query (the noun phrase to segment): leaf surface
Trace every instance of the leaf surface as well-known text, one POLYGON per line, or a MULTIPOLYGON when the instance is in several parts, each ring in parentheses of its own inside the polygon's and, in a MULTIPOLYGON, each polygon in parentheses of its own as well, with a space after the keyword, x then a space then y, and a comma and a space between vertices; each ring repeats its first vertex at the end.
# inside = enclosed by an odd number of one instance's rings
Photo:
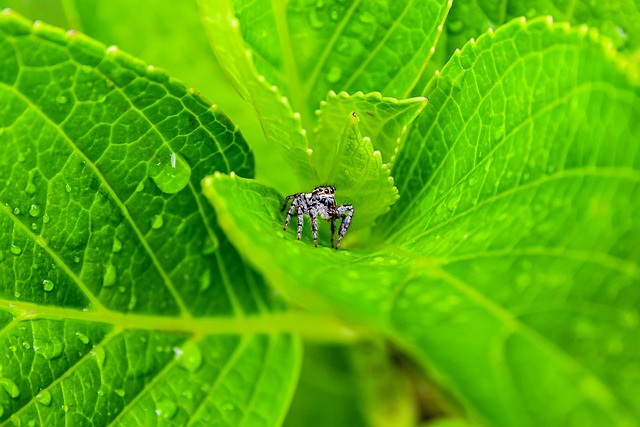
POLYGON ((10 11, 0 13, 0 144, 4 150, 0 160, 0 328, 2 376, 0 380, 0 419, 24 423, 37 419, 44 425, 86 425, 175 423, 275 425, 283 419, 297 375, 301 349, 295 334, 285 332, 293 322, 278 300, 269 293, 261 277, 245 265, 217 225, 215 213, 200 190, 200 178, 216 170, 252 176, 254 162, 242 137, 225 115, 166 75, 115 49, 110 49, 76 32, 65 32, 40 23, 32 24, 10 11))
POLYGON ((635 0, 615 0, 603 2, 595 2, 580 0, 568 2, 553 0, 540 0, 524 2, 512 1, 497 2, 482 0, 457 0, 452 7, 445 27, 446 43, 438 49, 446 50, 448 58, 457 48, 461 48, 471 37, 476 38, 490 28, 494 29, 512 19, 524 16, 529 19, 541 16, 551 16, 558 21, 565 21, 575 25, 586 25, 596 27, 607 37, 611 39, 617 48, 634 52, 640 45, 640 28, 637 24, 640 20, 640 8, 635 0))
POLYGON ((394 167, 402 197, 376 228, 387 239, 375 248, 344 247, 337 252, 325 247, 315 249, 308 235, 299 243, 292 233, 282 233, 281 198, 274 190, 247 180, 219 175, 205 179, 205 192, 215 205, 222 228, 247 259, 295 302, 319 310, 336 311, 352 321, 384 332, 411 353, 443 390, 459 404, 474 422, 499 426, 525 426, 578 424, 632 426, 640 415, 638 360, 639 249, 640 229, 635 219, 640 213, 640 156, 638 152, 640 92, 612 47, 592 33, 538 20, 530 23, 516 21, 482 37, 456 54, 424 93, 431 101, 414 125, 394 167))

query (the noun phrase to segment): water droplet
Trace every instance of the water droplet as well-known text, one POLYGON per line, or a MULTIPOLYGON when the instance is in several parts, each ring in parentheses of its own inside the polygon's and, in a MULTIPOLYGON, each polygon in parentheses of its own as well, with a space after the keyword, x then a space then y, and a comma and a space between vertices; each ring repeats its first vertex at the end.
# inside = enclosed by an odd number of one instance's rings
POLYGON ((50 406, 52 399, 51 393, 47 390, 41 390, 35 397, 36 401, 40 404, 44 405, 45 406, 50 406))
POLYGON ((20 255, 22 251, 22 250, 19 246, 12 244, 10 248, 11 253, 15 255, 20 255))
POLYGON ((48 214, 45 213, 43 216, 42 220, 45 224, 49 222, 50 218, 48 214))
POLYGON ((162 162, 159 164, 153 164, 151 171, 151 177, 160 190, 166 193, 171 194, 176 193, 184 188, 189 182, 191 175, 191 169, 188 163, 178 154, 172 153, 175 159, 172 158, 170 162, 162 162))
POLYGON ((29 342, 25 341, 23 341, 22 344, 23 348, 28 349, 32 348, 31 347, 31 344, 29 342))
POLYGON ((14 297, 16 298, 20 298, 21 294, 19 291, 15 291, 14 293, 14 297))
POLYGON ((143 182, 140 182, 136 188, 135 191, 137 192, 141 192, 143 191, 145 187, 143 182))
POLYGON ((116 253, 120 251, 122 247, 122 244, 120 240, 116 237, 114 237, 112 248, 112 252, 116 253))
POLYGON ((131 298, 127 307, 130 311, 134 309, 137 303, 137 298, 134 294, 131 298))
POLYGON ((327 75, 327 80, 332 83, 334 83, 341 79, 342 71, 339 67, 333 66, 332 66, 329 71, 327 75))
POLYGON ((56 97, 56 101, 57 103, 62 105, 67 103, 67 98, 65 96, 61 95, 60 95, 56 97))
POLYGON ((117 270, 115 266, 111 264, 109 264, 106 268, 105 273, 103 279, 103 287, 109 287, 113 286, 116 282, 117 274, 117 270))
POLYGON ((32 204, 29 210, 29 215, 33 217, 37 217, 41 212, 41 210, 39 206, 35 204, 32 204))
POLYGON ((154 229, 158 229, 162 227, 163 225, 163 217, 160 215, 155 215, 152 217, 151 226, 154 229))
POLYGON ((195 345, 184 350, 184 352, 180 358, 180 361, 183 367, 188 371, 192 373, 196 372, 202 364, 203 360, 202 354, 200 348, 196 345, 195 345))
POLYGON ((376 20, 375 16, 370 13, 366 11, 360 15, 359 18, 360 21, 367 24, 371 24, 376 22, 376 20))
POLYGON ((199 282, 200 286, 199 289, 201 292, 205 291, 210 287, 211 283, 211 274, 210 270, 207 270, 203 272, 203 273, 200 277, 199 282))
POLYGON ((308 16, 310 25, 314 28, 321 28, 325 25, 324 24, 318 15, 318 12, 316 8, 312 8, 310 11, 308 16))
POLYGON ((332 20, 337 21, 339 18, 339 14, 338 10, 335 9, 331 11, 330 16, 332 20))
POLYGON ((204 244, 202 251, 203 254, 206 255, 213 254, 218 248, 219 244, 217 238, 213 235, 207 235, 204 244))
POLYGON ((457 20, 448 23, 447 28, 449 34, 457 34, 461 32, 463 28, 463 24, 461 20, 457 20))
POLYGON ((68 412, 69 408, 68 405, 64 404, 66 405, 62 405, 61 407, 65 413, 68 412))
POLYGON ((13 345, 10 345, 9 348, 11 351, 15 353, 17 350, 17 346, 13 345))
POLYGON ((114 391, 118 396, 123 397, 125 396, 125 390, 123 389, 115 389, 114 391))
POLYGON ((34 230, 38 229, 37 228, 37 224, 36 223, 32 223, 31 225, 31 229, 34 230))
POLYGON ((69 184, 65 184, 65 191, 68 193, 70 193, 72 189, 70 185, 69 184))
POLYGON ((13 212, 15 215, 19 215, 21 211, 19 211, 21 210, 17 207, 13 209, 13 212))
POLYGON ((31 195, 35 193, 36 189, 35 185, 33 183, 29 182, 26 187, 25 190, 25 192, 29 195, 31 195))
POLYGON ((78 256, 74 256, 73 260, 74 260, 75 263, 79 263, 80 262, 80 258, 78 256))
POLYGON ((174 416, 177 411, 177 404, 173 401, 168 399, 164 399, 159 402, 158 403, 155 411, 158 416, 166 420, 170 419, 174 416))
POLYGON ((42 281, 43 289, 48 292, 53 290, 54 288, 54 283, 50 280, 46 279, 42 281))
POLYGON ((447 208, 448 210, 453 212, 457 207, 459 202, 459 198, 455 196, 451 196, 447 202, 447 208))
POLYGON ((89 342, 89 337, 84 334, 80 333, 81 332, 76 332, 75 334, 78 339, 84 344, 88 344, 89 342))
POLYGON ((0 385, 7 393, 10 397, 14 399, 19 397, 20 393, 20 391, 17 385, 11 380, 7 378, 4 378, 0 379, 0 385))
POLYGON ((55 359, 61 355, 64 347, 62 341, 56 337, 52 337, 42 348, 38 348, 37 352, 48 360, 55 359))

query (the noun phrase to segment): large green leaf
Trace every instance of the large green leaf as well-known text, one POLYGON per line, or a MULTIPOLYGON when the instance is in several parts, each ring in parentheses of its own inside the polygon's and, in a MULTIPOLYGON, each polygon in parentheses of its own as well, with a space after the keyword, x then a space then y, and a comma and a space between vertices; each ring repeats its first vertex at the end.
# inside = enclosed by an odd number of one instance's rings
POLYGON ((259 178, 286 194, 306 190, 322 181, 317 175, 308 158, 307 130, 314 130, 317 124, 314 112, 330 90, 356 92, 381 91, 385 96, 406 97, 418 80, 432 53, 450 4, 444 0, 400 2, 358 1, 347 3, 335 1, 264 1, 200 0, 212 45, 220 62, 242 96, 252 104, 261 122, 270 147, 254 146, 258 164, 278 164, 278 168, 258 168, 264 172, 259 178))
POLYGON ((481 37, 457 53, 424 92, 431 100, 411 131, 394 167, 402 197, 376 229, 387 240, 373 248, 314 248, 307 234, 301 242, 282 230, 281 197, 273 190, 249 180, 217 174, 205 180, 205 191, 215 206, 221 226, 243 255, 294 301, 311 308, 338 312, 353 322, 384 332, 414 356, 432 379, 478 423, 500 426, 607 425, 633 426, 640 415, 638 341, 640 226, 634 219, 640 215, 640 160, 637 142, 640 138, 640 90, 611 46, 590 32, 538 20, 530 23, 516 21, 481 37))
POLYGON ((247 267, 217 226, 215 213, 200 190, 200 178, 216 170, 252 176, 253 162, 243 138, 226 116, 167 75, 115 49, 110 49, 80 34, 31 23, 8 10, 0 14, 0 168, 0 308, 1 342, 0 419, 24 423, 38 419, 42 425, 130 425, 166 423, 275 425, 283 419, 297 375, 300 357, 298 338, 287 332, 309 323, 277 308, 282 305, 269 293, 260 277, 247 267))
POLYGON ((529 19, 540 16, 550 16, 559 21, 565 21, 575 24, 584 24, 598 28, 602 33, 612 40, 618 48, 633 51, 640 47, 640 28, 637 24, 640 20, 640 8, 636 0, 626 0, 592 1, 578 0, 569 2, 556 0, 514 1, 507 1, 499 2, 483 0, 456 0, 450 12, 449 17, 445 26, 446 42, 442 47, 449 55, 473 37, 477 37, 490 28, 496 28, 514 18, 523 16, 529 19))

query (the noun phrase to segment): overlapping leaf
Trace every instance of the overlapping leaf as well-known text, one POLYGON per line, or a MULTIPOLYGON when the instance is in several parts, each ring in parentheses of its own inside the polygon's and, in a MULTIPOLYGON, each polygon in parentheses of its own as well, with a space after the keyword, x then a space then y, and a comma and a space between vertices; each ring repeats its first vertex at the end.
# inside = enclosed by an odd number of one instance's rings
POLYGON ((317 124, 314 112, 330 89, 356 91, 380 91, 387 96, 406 97, 415 84, 433 50, 449 6, 446 1, 410 2, 405 4, 368 1, 345 4, 336 1, 324 2, 242 2, 201 0, 203 14, 210 31, 212 45, 221 63, 243 97, 252 104, 260 119, 270 148, 255 146, 259 166, 278 164, 278 168, 263 167, 259 178, 286 194, 301 191, 322 183, 307 155, 306 129, 315 129, 317 124))
POLYGON ((163 72, 78 34, 28 22, 7 10, 0 15, 0 158, 0 288, 1 360, 0 419, 25 423, 36 419, 43 425, 82 425, 178 423, 276 424, 284 417, 299 364, 299 345, 295 336, 278 332, 293 321, 273 312, 277 308, 259 275, 248 269, 218 227, 214 211, 200 191, 199 180, 216 169, 251 176, 254 165, 243 138, 224 115, 163 72))
POLYGON ((402 197, 376 229, 388 238, 387 244, 376 249, 318 248, 281 231, 280 196, 273 190, 250 181, 221 175, 205 180, 205 190, 219 213, 219 221, 238 249, 276 285, 298 302, 317 309, 332 310, 385 332, 415 356, 429 374, 477 422, 498 426, 579 424, 632 426, 640 415, 638 360, 639 249, 640 229, 635 219, 640 213, 640 160, 637 143, 640 138, 640 90, 611 46, 584 30, 538 20, 529 24, 515 21, 463 48, 424 92, 431 102, 414 126, 394 167, 402 197))

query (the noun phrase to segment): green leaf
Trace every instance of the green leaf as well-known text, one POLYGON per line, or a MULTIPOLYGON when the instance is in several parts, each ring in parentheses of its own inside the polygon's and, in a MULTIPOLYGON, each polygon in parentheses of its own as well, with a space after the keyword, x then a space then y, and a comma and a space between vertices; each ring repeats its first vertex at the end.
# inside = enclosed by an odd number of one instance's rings
MULTIPOLYGON (((139 0, 134 8, 125 0, 115 0, 107 2, 90 2, 80 1, 66 1, 68 13, 76 18, 73 27, 108 45, 114 45, 148 62, 164 69, 190 87, 195 88, 222 109, 242 131, 244 137, 249 141, 261 141, 264 137, 257 119, 226 78, 211 49, 199 14, 199 10, 195 1, 176 2, 169 0, 139 0)), ((47 9, 49 0, 39 0, 42 9, 47 9)))
POLYGON ((217 226, 216 215, 198 185, 203 176, 217 170, 252 176, 253 161, 244 140, 225 115, 161 71, 79 34, 29 22, 9 11, 0 13, 0 145, 4 150, 0 160, 0 341, 0 419, 24 424, 37 419, 44 425, 84 425, 176 423, 278 424, 283 419, 296 380, 300 358, 300 343, 294 330, 310 322, 282 310, 282 303, 268 291, 261 277, 246 266, 217 226))
POLYGON ((319 117, 318 125, 314 131, 310 143, 313 153, 312 159, 322 180, 330 179, 329 173, 336 161, 336 144, 342 132, 346 118, 353 112, 360 118, 359 127, 363 135, 371 139, 374 149, 381 152, 381 156, 384 163, 390 167, 400 147, 401 139, 404 135, 408 126, 422 110, 427 102, 426 98, 421 97, 398 101, 394 98, 384 97, 378 92, 364 94, 360 92, 352 95, 342 92, 336 95, 332 90, 326 100, 321 103, 321 108, 316 112, 319 117))
POLYGON ((348 2, 336 0, 320 1, 280 2, 234 0, 234 9, 246 44, 255 55, 255 67, 273 84, 279 87, 291 101, 295 110, 302 112, 304 127, 313 128, 313 111, 330 90, 353 93, 378 91, 387 96, 406 98, 426 65, 439 35, 450 4, 447 0, 383 2, 369 0, 348 2))
POLYGON ((515 18, 524 16, 528 19, 543 16, 551 16, 558 21, 566 21, 576 25, 586 25, 598 28, 602 33, 613 41, 617 48, 632 51, 640 47, 640 28, 637 24, 640 20, 640 9, 637 2, 633 0, 615 0, 603 2, 597 2, 581 0, 569 2, 560 2, 549 0, 498 2, 482 0, 456 0, 451 10, 445 26, 446 42, 443 47, 448 53, 447 57, 464 44, 471 38, 476 38, 490 28, 494 29, 515 18))
POLYGON ((263 76, 258 74, 253 64, 251 51, 247 50, 241 36, 238 21, 234 16, 231 4, 228 0, 218 1, 201 0, 200 2, 211 43, 218 58, 226 73, 242 97, 253 106, 261 123, 269 147, 263 147, 256 143, 251 147, 257 151, 258 159, 265 163, 264 174, 261 178, 286 194, 292 194, 303 188, 312 187, 317 181, 317 175, 310 162, 306 130, 302 128, 300 114, 293 112, 287 98, 282 95, 276 86, 271 86, 263 76), (273 167, 274 163, 278 165, 277 169, 273 167))
POLYGON ((270 148, 253 145, 258 163, 259 179, 272 185, 284 194, 290 194, 319 184, 321 180, 309 163, 306 130, 317 126, 314 112, 330 90, 365 91, 379 91, 389 96, 406 97, 418 80, 431 55, 450 4, 446 0, 384 4, 368 0, 345 3, 335 1, 300 4, 293 2, 256 2, 199 0, 212 44, 220 62, 242 96, 251 103, 259 117, 270 148), (266 167, 278 163, 278 168, 266 167))
POLYGON ((282 233, 281 197, 273 190, 251 181, 219 174, 204 180, 204 190, 216 208, 221 226, 243 255, 289 298, 307 308, 338 313, 358 325, 381 331, 411 354, 437 384, 460 405, 474 423, 499 426, 606 425, 633 426, 640 415, 638 350, 640 260, 640 226, 634 219, 640 215, 640 161, 636 141, 640 140, 640 89, 613 48, 592 33, 540 20, 528 23, 518 20, 482 37, 456 54, 424 93, 431 101, 412 129, 394 167, 401 197, 377 228, 388 240, 376 248, 315 248, 307 235, 299 243, 292 232, 282 233))
POLYGON ((372 93, 365 95, 360 92, 352 95, 342 92, 338 95, 330 91, 326 101, 321 102, 321 109, 317 111, 319 123, 311 138, 312 160, 317 168, 320 179, 318 184, 330 183, 338 188, 340 197, 337 201, 346 200, 353 204, 358 213, 353 225, 353 229, 370 227, 377 217, 387 212, 397 198, 397 191, 389 174, 389 167, 396 155, 408 126, 426 105, 426 98, 416 98, 400 101, 393 98, 383 98, 380 93, 372 93))

